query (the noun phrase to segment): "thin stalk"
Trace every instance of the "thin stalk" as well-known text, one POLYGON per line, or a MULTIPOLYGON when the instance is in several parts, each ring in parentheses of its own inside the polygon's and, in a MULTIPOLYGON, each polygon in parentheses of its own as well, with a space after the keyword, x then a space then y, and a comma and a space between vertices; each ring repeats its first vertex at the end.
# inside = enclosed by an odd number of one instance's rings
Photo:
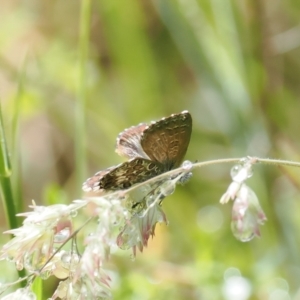
POLYGON ((258 163, 259 162, 265 164, 271 165, 282 166, 299 167, 300 167, 300 163, 298 162, 291 161, 278 159, 262 158, 256 158, 258 163))
POLYGON ((141 183, 137 184, 130 188, 124 191, 120 191, 109 193, 110 196, 122 194, 130 192, 137 189, 143 185, 152 183, 162 179, 171 177, 180 173, 187 173, 193 170, 193 169, 207 166, 211 165, 222 164, 229 164, 227 163, 235 164, 240 163, 246 160, 253 164, 253 165, 259 163, 278 166, 283 165, 294 167, 300 167, 300 163, 286 160, 280 160, 276 159, 264 158, 253 157, 247 156, 249 157, 217 159, 206 161, 201 162, 191 163, 191 168, 189 169, 182 167, 177 168, 161 174, 141 183))
POLYGON ((250 160, 253 165, 257 163, 260 163, 270 165, 281 166, 300 167, 300 163, 298 162, 291 161, 287 160, 276 159, 266 158, 253 157, 247 156, 249 157, 239 158, 223 159, 219 159, 208 161, 201 162, 193 164, 193 168, 203 167, 204 166, 213 164, 226 163, 239 163, 243 161, 245 159, 250 160))

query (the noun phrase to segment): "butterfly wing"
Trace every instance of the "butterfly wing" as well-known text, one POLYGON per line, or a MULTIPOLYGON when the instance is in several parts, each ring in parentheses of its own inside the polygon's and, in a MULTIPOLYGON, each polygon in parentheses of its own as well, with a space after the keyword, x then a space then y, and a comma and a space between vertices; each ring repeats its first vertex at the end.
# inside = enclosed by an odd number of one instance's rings
POLYGON ((126 129, 118 135, 116 145, 116 150, 115 150, 119 155, 127 158, 130 159, 138 157, 142 157, 148 159, 150 158, 146 155, 141 146, 140 140, 143 132, 147 126, 147 124, 142 123, 138 125, 130 127, 131 128, 126 129))
POLYGON ((145 124, 141 124, 131 127, 120 133, 117 139, 116 152, 120 155, 125 156, 131 160, 116 166, 106 169, 97 173, 83 184, 83 191, 118 190, 126 189, 135 184, 140 183, 158 175, 166 171, 179 166, 183 159, 187 150, 189 144, 192 128, 192 119, 190 114, 186 111, 179 114, 175 114, 154 123, 148 126, 145 124))
POLYGON ((82 187, 83 191, 88 192, 101 190, 100 189, 99 183, 102 178, 107 174, 118 167, 119 166, 114 166, 100 171, 96 173, 95 174, 95 175, 89 178, 83 183, 82 187))
POLYGON ((154 162, 150 160, 142 158, 135 158, 117 166, 101 171, 97 173, 92 177, 88 179, 83 185, 83 189, 86 191, 113 190, 121 190, 129 188, 133 185, 139 183, 143 182, 164 172, 164 166, 158 162, 154 162))
POLYGON ((169 117, 161 119, 160 121, 155 122, 150 125, 143 131, 141 139, 141 145, 144 152, 148 155, 150 159, 156 162, 159 162, 164 165, 166 170, 178 167, 182 161, 186 153, 189 144, 192 128, 192 118, 188 111, 184 111, 179 114, 174 114, 169 117))

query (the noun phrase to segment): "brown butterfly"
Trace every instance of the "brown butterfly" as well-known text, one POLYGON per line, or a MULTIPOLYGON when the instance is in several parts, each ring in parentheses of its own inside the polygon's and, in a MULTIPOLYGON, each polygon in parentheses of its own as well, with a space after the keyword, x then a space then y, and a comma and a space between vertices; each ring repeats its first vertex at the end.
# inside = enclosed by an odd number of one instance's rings
POLYGON ((142 123, 136 126, 131 127, 120 133, 117 138, 116 151, 119 155, 124 156, 129 159, 128 161, 98 172, 92 177, 86 180, 83 185, 83 191, 120 190, 129 188, 135 184, 143 182, 151 178, 173 169, 179 167, 186 153, 189 144, 192 128, 192 117, 188 111, 184 111, 178 114, 175 114, 152 123, 149 125, 142 123))

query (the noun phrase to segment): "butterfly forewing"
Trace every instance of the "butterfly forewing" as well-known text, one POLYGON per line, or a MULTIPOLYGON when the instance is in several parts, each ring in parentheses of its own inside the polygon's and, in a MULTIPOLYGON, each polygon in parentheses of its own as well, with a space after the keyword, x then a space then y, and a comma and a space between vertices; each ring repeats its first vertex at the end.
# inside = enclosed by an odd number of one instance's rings
POLYGON ((185 155, 189 144, 192 128, 192 119, 190 114, 186 111, 179 114, 172 115, 169 117, 156 122, 147 127, 142 134, 141 145, 144 151, 153 161, 157 161, 165 165, 165 169, 168 170, 179 166, 185 155))

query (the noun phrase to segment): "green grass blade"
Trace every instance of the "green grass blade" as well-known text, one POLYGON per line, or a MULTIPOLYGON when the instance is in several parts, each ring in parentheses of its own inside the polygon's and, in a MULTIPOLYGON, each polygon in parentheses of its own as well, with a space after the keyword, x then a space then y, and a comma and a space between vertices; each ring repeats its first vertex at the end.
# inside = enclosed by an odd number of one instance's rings
POLYGON ((32 291, 35 293, 36 297, 37 300, 43 300, 43 281, 40 277, 36 277, 32 285, 32 291))
POLYGON ((24 82, 26 66, 26 60, 25 58, 18 80, 18 87, 17 94, 14 101, 14 106, 12 124, 12 164, 12 168, 14 172, 14 175, 12 179, 12 184, 16 209, 19 212, 24 211, 22 195, 20 170, 21 166, 20 159, 20 146, 19 125, 20 115, 22 107, 22 100, 24 88, 24 82))
POLYGON ((2 121, 1 105, 0 108, 0 176, 3 177, 7 177, 11 175, 11 166, 9 157, 7 149, 7 145, 4 133, 3 120, 2 121))
MULTIPOLYGON (((10 177, 11 173, 11 166, 8 153, 6 140, 5 138, 4 129, 1 110, 1 104, 0 107, 0 138, 1 142, 0 147, 0 174, 1 196, 6 216, 10 229, 19 227, 17 216, 16 218, 16 213, 14 200, 12 190, 10 177)), ((18 271, 19 277, 24 277, 26 271, 22 270, 18 271)), ((24 286, 25 282, 21 282, 21 286, 24 286)))
POLYGON ((1 194, 4 204, 3 204, 5 209, 6 215, 10 228, 16 228, 18 225, 16 217, 15 205, 13 199, 10 177, 11 171, 11 166, 5 137, 1 109, 0 105, 0 142, 1 140, 0 147, 0 172, 1 194))

